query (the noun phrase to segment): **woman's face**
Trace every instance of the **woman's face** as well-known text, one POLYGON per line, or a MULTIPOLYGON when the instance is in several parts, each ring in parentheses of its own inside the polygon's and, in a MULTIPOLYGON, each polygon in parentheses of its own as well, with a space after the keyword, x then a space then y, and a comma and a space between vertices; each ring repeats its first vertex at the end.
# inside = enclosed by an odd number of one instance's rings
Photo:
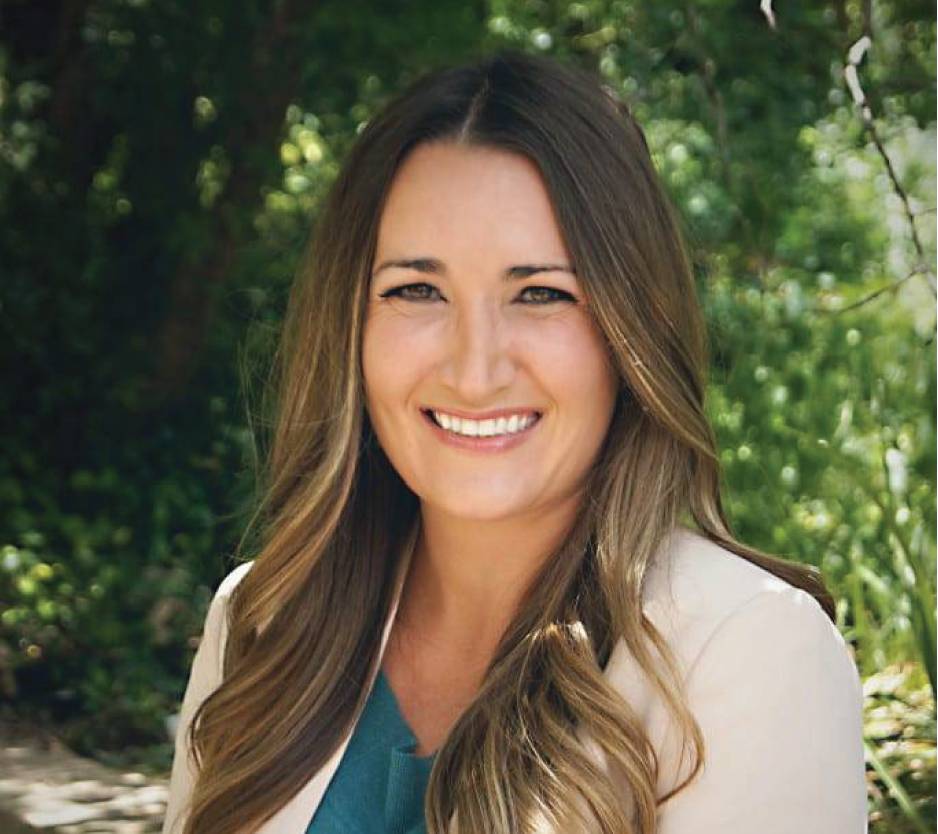
MULTIPOLYGON (((490 520, 544 511, 578 494, 608 429, 619 381, 608 359, 602 336, 590 315, 537 166, 525 157, 498 149, 439 143, 422 143, 410 153, 396 174, 381 218, 363 338, 363 370, 368 413, 381 446, 398 473, 424 504, 458 517, 490 520), (522 415, 540 413, 534 425, 514 435, 504 434, 516 421, 490 423, 498 437, 458 437, 433 423, 425 410, 482 418, 493 411, 522 415)), ((462 429, 472 431, 475 423, 464 423, 462 429)))

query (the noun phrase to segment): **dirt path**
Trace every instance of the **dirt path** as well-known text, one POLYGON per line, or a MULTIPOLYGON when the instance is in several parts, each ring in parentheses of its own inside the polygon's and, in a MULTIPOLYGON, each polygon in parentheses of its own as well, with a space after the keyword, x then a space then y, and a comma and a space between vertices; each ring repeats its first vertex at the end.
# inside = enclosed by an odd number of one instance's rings
POLYGON ((148 834, 160 831, 167 793, 167 780, 144 776, 140 773, 110 769, 95 761, 77 755, 43 730, 8 723, 0 728, 0 833, 5 834, 30 834, 37 832, 60 834, 148 834))

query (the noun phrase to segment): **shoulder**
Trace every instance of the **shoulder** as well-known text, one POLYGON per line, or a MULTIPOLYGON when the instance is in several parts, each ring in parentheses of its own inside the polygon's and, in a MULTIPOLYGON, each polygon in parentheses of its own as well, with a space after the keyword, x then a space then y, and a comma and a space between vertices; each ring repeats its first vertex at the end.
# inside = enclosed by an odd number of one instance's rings
POLYGON ((653 607, 673 607, 684 615, 696 617, 719 616, 763 592, 782 593, 793 587, 784 580, 689 528, 678 527, 661 544, 648 570, 643 591, 645 604, 653 607))
POLYGON ((255 563, 251 560, 240 564, 234 568, 223 578, 214 595, 215 599, 226 600, 255 563))
POLYGON ((213 658, 212 668, 220 680, 222 657, 228 628, 227 615, 228 602, 234 590, 253 565, 253 560, 238 565, 224 577, 213 595, 205 618, 200 646, 201 651, 210 653, 213 658))
MULTIPOLYGON (((859 677, 849 646, 814 596, 687 528, 678 528, 660 547, 646 575, 642 591, 643 613, 664 639, 674 655, 682 680, 695 698, 706 699, 711 692, 719 699, 721 688, 743 683, 753 694, 761 683, 755 678, 762 669, 766 688, 785 675, 810 687, 839 686, 841 695, 854 703, 860 691, 859 677)), ((607 663, 607 677, 629 700, 638 699, 639 711, 655 710, 653 688, 621 639, 607 663)))
MULTIPOLYGON (((664 542, 648 572, 643 590, 643 611, 665 639, 677 659, 685 702, 700 727, 705 745, 703 772, 693 784, 667 802, 661 832, 752 830, 782 834, 789 829, 793 806, 809 811, 811 822, 802 828, 810 834, 860 832, 866 809, 862 717, 862 686, 849 646, 813 596, 697 533, 682 528, 664 542), (771 771, 762 765, 771 760, 771 771)), ((620 641, 607 666, 607 677, 640 716, 661 764, 658 787, 663 794, 675 787, 689 774, 683 735, 647 677, 620 641)))
POLYGON ((760 631, 749 636, 765 643, 782 631, 790 635, 813 636, 844 649, 845 644, 836 627, 812 595, 696 532, 686 528, 678 528, 662 544, 648 572, 643 590, 643 610, 688 663, 702 651, 719 630, 726 632, 757 623, 760 631))
POLYGON ((204 619, 201 637, 192 664, 183 703, 183 713, 194 710, 195 706, 202 701, 221 684, 223 677, 223 658, 228 629, 227 605, 232 592, 249 570, 253 562, 248 562, 237 566, 225 576, 213 595, 204 619))
MULTIPOLYGON (((652 605, 684 664, 684 689, 688 705, 700 727, 706 744, 704 770, 694 785, 668 803, 662 832, 741 830, 783 833, 792 820, 785 814, 798 804, 808 813, 804 832, 862 832, 866 809, 864 766, 862 684, 848 644, 813 596, 695 533, 686 533, 674 549, 670 581, 656 577, 652 605), (759 775, 758 763, 772 761, 772 774, 759 775), (740 784, 748 785, 743 799, 737 790, 740 784)), ((658 740, 667 761, 680 759, 676 729, 664 720, 658 740)))
POLYGON ((253 562, 247 562, 237 566, 226 575, 214 593, 205 618, 202 636, 194 658, 174 729, 174 754, 162 834, 181 831, 186 808, 196 780, 198 767, 189 745, 189 729, 199 707, 221 684, 223 676, 223 654, 227 631, 227 603, 233 590, 248 572, 253 562))

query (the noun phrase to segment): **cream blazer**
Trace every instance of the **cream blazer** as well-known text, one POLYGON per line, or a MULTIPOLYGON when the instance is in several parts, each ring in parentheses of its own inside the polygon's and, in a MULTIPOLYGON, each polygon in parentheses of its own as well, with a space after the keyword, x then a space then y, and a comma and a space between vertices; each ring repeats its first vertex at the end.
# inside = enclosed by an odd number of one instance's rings
MULTIPOLYGON (((688 529, 680 527, 664 541, 650 566, 643 592, 643 610, 669 642, 681 667, 690 708, 700 725, 706 745, 704 769, 692 783, 659 807, 658 834, 866 834, 868 829, 863 739, 861 682, 849 647, 813 597, 688 529)), ((210 606, 180 711, 163 834, 179 834, 196 773, 185 735, 196 707, 220 685, 226 629, 226 601, 251 564, 238 565, 220 584, 210 606)), ((689 772, 689 753, 681 763, 680 735, 657 695, 621 641, 606 664, 605 677, 634 707, 660 760, 658 797, 670 790, 689 772)), ((310 777, 298 793, 259 829, 259 834, 304 834, 346 750, 354 725, 327 763, 310 777)), ((381 644, 382 655, 389 636, 419 524, 415 526, 405 547, 381 644)), ((623 799, 632 807, 624 784, 623 799)))

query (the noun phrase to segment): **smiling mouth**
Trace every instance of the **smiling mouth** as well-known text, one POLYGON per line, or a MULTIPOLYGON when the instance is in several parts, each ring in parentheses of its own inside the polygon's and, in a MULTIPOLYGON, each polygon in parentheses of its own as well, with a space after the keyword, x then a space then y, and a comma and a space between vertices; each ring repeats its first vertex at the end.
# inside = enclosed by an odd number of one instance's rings
POLYGON ((484 439, 494 437, 499 437, 512 436, 522 434, 530 429, 539 422, 543 415, 540 411, 533 411, 534 418, 525 428, 514 432, 506 432, 490 435, 470 435, 448 429, 439 422, 431 409, 420 408, 421 412, 429 422, 443 430, 460 437, 464 437, 472 439, 484 439))

